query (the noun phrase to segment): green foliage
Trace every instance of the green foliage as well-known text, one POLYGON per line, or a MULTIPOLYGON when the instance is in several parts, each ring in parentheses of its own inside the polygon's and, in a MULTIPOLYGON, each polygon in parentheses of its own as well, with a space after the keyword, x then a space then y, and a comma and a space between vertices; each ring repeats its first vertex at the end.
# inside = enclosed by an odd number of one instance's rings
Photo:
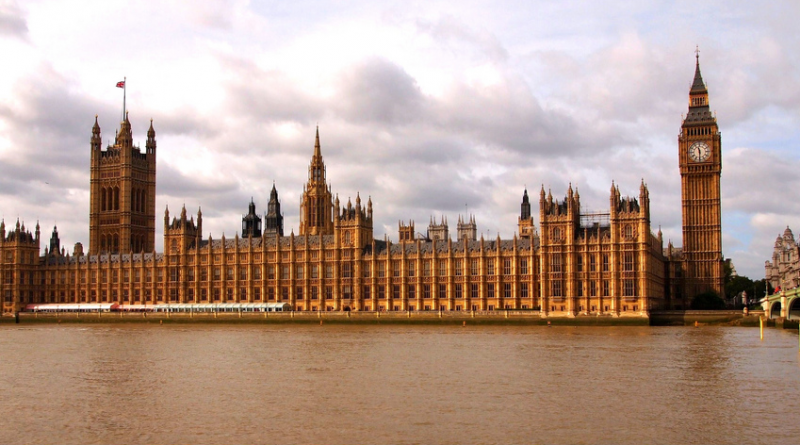
POLYGON ((709 291, 696 295, 691 302, 691 309, 696 310, 712 310, 725 309, 725 301, 715 292, 709 291))
MULTIPOLYGON (((754 289, 755 295, 753 295, 751 299, 760 299, 765 295, 765 291, 768 291, 768 295, 774 293, 774 289, 772 287, 767 281, 766 279, 762 279, 754 282, 754 289)), ((747 293, 750 294, 750 292, 747 293)))
POLYGON ((726 286, 732 279, 732 275, 733 269, 730 258, 728 258, 724 260, 723 264, 724 282, 726 286))
POLYGON ((727 299, 731 299, 740 293, 746 291, 751 300, 754 296, 754 282, 749 278, 745 276, 737 276, 727 281, 725 287, 725 292, 727 299))

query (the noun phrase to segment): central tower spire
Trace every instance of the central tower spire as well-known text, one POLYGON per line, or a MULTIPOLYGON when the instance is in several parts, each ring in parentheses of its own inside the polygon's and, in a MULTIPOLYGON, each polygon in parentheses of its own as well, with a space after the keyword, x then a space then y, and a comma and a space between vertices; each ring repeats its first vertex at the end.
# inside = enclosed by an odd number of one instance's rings
POLYGON ((300 235, 324 235, 333 234, 332 203, 331 191, 326 182, 326 176, 325 165, 322 157, 319 133, 319 129, 317 126, 316 131, 314 151, 309 167, 309 174, 308 181, 301 199, 300 218, 300 235))

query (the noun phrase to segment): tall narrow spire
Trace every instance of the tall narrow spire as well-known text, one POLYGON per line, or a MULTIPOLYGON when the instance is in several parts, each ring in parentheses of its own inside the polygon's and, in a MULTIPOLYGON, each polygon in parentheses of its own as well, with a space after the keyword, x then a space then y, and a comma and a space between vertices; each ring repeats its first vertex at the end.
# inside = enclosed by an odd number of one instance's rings
POLYGON ((319 135, 319 128, 317 125, 316 130, 315 144, 314 151, 314 157, 318 157, 321 158, 320 140, 319 135))
POLYGON ((696 68, 691 88, 689 94, 689 109, 684 121, 687 123, 699 123, 712 122, 715 120, 709 108, 709 99, 708 90, 703 80, 699 65, 699 50, 696 50, 696 68))
POLYGON ((332 195, 329 187, 326 183, 326 176, 325 165, 321 153, 318 125, 316 129, 314 152, 309 167, 308 183, 304 186, 304 191, 301 200, 300 225, 300 235, 324 235, 333 234, 333 218, 331 201, 332 195))
POLYGON ((690 93, 697 94, 707 93, 707 88, 703 81, 699 65, 699 48, 696 51, 696 68, 694 76, 693 83, 691 88, 690 93))

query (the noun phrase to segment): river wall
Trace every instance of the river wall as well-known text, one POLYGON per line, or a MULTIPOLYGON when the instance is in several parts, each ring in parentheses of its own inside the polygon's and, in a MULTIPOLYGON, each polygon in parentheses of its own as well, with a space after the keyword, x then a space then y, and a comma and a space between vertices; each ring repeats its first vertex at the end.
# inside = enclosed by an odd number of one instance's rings
MULTIPOLYGON (((451 312, 421 311, 397 312, 265 312, 259 313, 241 312, 147 313, 101 312, 85 313, 19 313, 17 317, 10 316, 0 317, 0 323, 18 323, 22 324, 45 323, 237 323, 262 324, 288 323, 309 324, 329 323, 340 324, 420 324, 443 325, 449 324, 468 325, 529 325, 608 326, 663 326, 714 325, 758 327, 763 312, 753 311, 746 316, 740 311, 664 311, 652 312, 649 317, 580 316, 572 317, 542 317, 535 311, 501 311, 451 312)), ((765 320, 765 326, 776 326, 776 320, 765 320)))

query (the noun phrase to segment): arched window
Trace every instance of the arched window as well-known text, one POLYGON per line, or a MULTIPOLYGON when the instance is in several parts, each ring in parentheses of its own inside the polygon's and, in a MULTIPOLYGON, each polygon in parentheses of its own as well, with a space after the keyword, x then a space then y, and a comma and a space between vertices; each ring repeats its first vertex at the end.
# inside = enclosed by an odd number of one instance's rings
POLYGON ((171 253, 178 253, 178 243, 176 239, 172 239, 170 244, 171 248, 171 253))
POLYGON ((115 187, 114 190, 114 210, 119 210, 119 187, 115 187))
POLYGON ((101 211, 105 211, 107 206, 106 188, 101 188, 101 211))
POLYGON ((351 240, 350 239, 350 232, 345 232, 344 235, 344 244, 350 244, 351 240))

